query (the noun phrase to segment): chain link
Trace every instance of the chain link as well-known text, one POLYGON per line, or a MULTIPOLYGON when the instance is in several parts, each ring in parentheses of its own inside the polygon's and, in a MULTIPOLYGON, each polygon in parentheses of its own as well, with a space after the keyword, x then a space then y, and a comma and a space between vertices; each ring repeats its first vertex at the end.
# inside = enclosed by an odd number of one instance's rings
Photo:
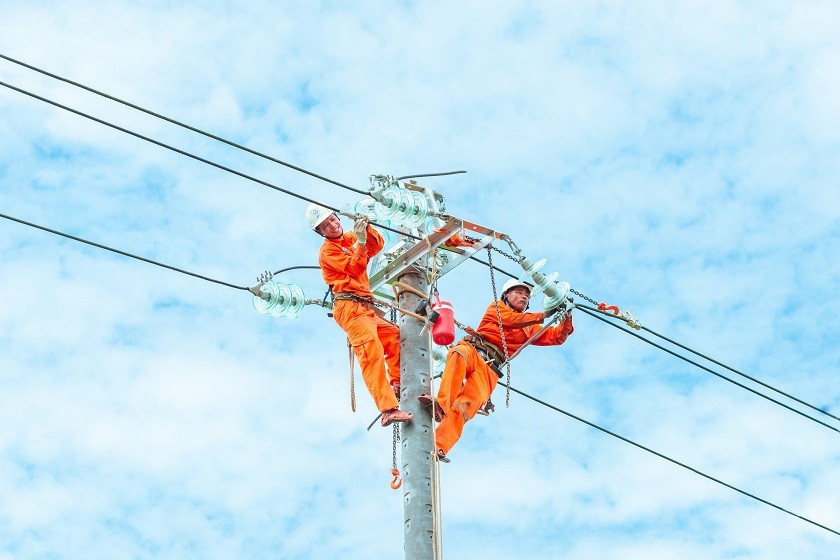
POLYGON ((507 381, 506 392, 506 408, 509 408, 511 379, 511 367, 509 361, 509 356, 505 337, 503 327, 498 300, 494 271, 492 263, 492 257, 491 246, 487 245, 487 250, 488 260, 492 290, 496 312, 504 354, 506 362, 507 381))
MULTIPOLYGON (((506 252, 492 245, 488 245, 487 248, 496 252, 510 259, 515 262, 519 263, 520 259, 514 255, 506 252)), ((474 243, 481 241, 480 239, 469 236, 465 234, 464 237, 465 240, 474 243)))
POLYGON ((392 468, 397 470, 397 446, 400 441, 400 434, 399 423, 392 424, 393 430, 392 463, 392 468))
POLYGON ((519 263, 520 259, 514 255, 506 252, 491 245, 490 248, 491 249, 506 257, 515 262, 519 263))
POLYGON ((570 289, 569 291, 574 294, 579 296, 588 302, 591 303, 597 307, 600 304, 593 299, 574 289, 570 289))
POLYGON ((350 396, 351 410, 356 413, 355 379, 354 370, 354 355, 351 343, 348 337, 347 342, 349 363, 350 377, 350 396))

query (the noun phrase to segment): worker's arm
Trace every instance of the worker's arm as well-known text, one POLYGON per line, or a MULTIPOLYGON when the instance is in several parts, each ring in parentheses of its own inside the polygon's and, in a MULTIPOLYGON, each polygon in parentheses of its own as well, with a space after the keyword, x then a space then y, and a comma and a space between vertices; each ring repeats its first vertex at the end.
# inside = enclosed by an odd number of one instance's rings
MULTIPOLYGON (((544 333, 539 336, 532 344, 542 346, 555 345, 559 345, 565 342, 569 335, 573 333, 574 329, 572 322, 572 317, 570 313, 561 324, 547 328, 544 333)), ((538 332, 541 326, 531 326, 526 329, 529 338, 538 332)))

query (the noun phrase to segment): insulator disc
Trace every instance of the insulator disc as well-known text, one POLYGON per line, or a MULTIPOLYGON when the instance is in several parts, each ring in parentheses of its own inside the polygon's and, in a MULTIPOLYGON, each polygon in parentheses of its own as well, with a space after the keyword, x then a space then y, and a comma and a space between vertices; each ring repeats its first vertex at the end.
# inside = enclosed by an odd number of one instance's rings
POLYGON ((286 312, 285 316, 289 318, 297 318, 301 313, 305 305, 305 298, 303 290, 298 285, 290 284, 289 287, 291 293, 290 304, 286 312))
POLYGON ((277 287, 276 298, 272 298, 274 305, 270 311, 271 315, 277 317, 284 317, 291 303, 291 291, 286 283, 278 282, 276 284, 277 287))
POLYGON ((366 197, 359 201, 354 204, 352 213, 357 214, 363 214, 373 218, 376 216, 375 209, 376 201, 370 197, 366 197))
POLYGON ((405 191, 411 196, 412 202, 409 214, 405 222, 406 226, 417 229, 421 228, 424 224, 428 215, 428 206, 426 198, 420 192, 405 191))
POLYGON ((559 305, 566 299, 570 289, 570 284, 564 281, 564 282, 555 283, 552 291, 556 293, 549 297, 543 302, 544 309, 550 309, 559 305))
POLYGON ((254 307, 260 314, 265 314, 269 313, 275 304, 272 302, 276 301, 277 287, 273 281, 268 281, 260 287, 261 291, 269 295, 272 299, 266 300, 254 295, 253 302, 254 307))
POLYGON ((381 195, 382 199, 375 204, 374 209, 376 216, 378 220, 391 220, 400 223, 393 218, 399 212, 401 201, 401 189, 397 188, 392 186, 385 189, 381 195))
POLYGON ((519 278, 519 282, 526 281, 532 281, 532 276, 536 273, 546 264, 547 260, 544 258, 535 262, 524 268, 524 272, 519 278))
POLYGON ((404 189, 400 189, 398 192, 399 196, 399 201, 396 212, 391 218, 392 221, 399 225, 405 225, 411 214, 413 203, 413 199, 410 192, 404 189))

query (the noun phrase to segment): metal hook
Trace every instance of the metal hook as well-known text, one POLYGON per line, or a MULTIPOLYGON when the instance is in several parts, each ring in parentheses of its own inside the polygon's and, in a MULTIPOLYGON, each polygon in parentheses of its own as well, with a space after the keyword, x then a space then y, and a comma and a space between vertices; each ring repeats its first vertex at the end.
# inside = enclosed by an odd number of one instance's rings
POLYGON ((400 473, 398 469, 394 468, 391 471, 392 476, 394 477, 390 484, 390 487, 395 490, 401 488, 402 481, 400 478, 400 473))
POLYGON ((614 315, 618 316, 620 312, 618 307, 614 305, 607 306, 604 302, 600 302, 597 307, 598 310, 603 311, 611 311, 614 315))

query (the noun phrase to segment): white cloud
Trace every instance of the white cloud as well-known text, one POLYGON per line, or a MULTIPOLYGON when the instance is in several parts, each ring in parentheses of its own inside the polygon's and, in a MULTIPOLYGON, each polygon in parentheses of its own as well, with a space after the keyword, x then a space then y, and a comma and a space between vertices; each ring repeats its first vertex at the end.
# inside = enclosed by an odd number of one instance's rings
MULTIPOLYGON (((837 46, 834 3, 637 3, 582 6, 574 3, 348 4, 318 8, 296 4, 60 4, 42 2, 5 8, 0 30, 1 52, 361 189, 371 173, 414 173, 467 169, 466 175, 423 180, 446 195, 448 211, 509 233, 524 250, 586 295, 630 310, 648 327, 819 406, 839 407, 837 334, 831 329, 837 298, 837 46)), ((0 471, 0 558, 364 558, 402 555, 402 495, 390 489, 391 431, 364 429, 376 414, 356 372, 358 413, 350 413, 345 335, 312 306, 296 321, 255 314, 248 295, 2 220, 0 282, 0 471)), ((444 553, 492 558, 591 558, 830 557, 837 537, 514 394, 508 410, 500 387, 495 416, 474 419, 443 469, 444 553)), ((306 203, 1 88, 0 181, 3 212, 240 286, 265 270, 314 263, 319 240, 301 219, 306 203)), ((838 530, 836 434, 578 312, 573 337, 561 348, 529 348, 513 366, 513 386, 797 513, 838 530)), ((0 79, 311 198, 339 207, 356 195, 0 61, 0 79)), ((463 322, 475 323, 492 296, 487 269, 470 261, 443 279, 439 288, 463 322)), ((302 269, 280 277, 302 286, 308 298, 324 295, 319 272, 302 269)), ((494 253, 495 264, 518 273, 518 265, 494 253)))

